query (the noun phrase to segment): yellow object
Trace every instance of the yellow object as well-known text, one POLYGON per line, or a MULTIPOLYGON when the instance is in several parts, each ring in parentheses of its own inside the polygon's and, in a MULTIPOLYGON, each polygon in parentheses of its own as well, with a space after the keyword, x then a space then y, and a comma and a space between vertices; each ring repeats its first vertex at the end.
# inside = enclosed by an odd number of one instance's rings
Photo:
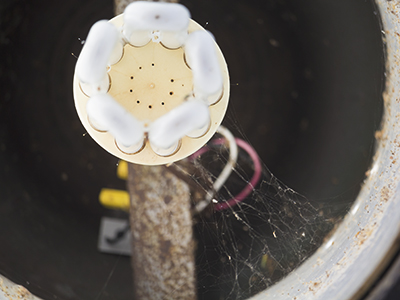
POLYGON ((264 254, 261 259, 261 267, 262 269, 266 269, 267 268, 268 256, 267 254, 264 254))
POLYGON ((117 174, 118 178, 125 180, 127 180, 128 176, 128 163, 126 161, 122 160, 120 160, 120 161, 117 168, 117 174))
POLYGON ((127 191, 111 189, 103 188, 100 192, 99 198, 100 202, 103 206, 107 208, 114 209, 128 210, 130 205, 130 199, 129 194, 127 191))

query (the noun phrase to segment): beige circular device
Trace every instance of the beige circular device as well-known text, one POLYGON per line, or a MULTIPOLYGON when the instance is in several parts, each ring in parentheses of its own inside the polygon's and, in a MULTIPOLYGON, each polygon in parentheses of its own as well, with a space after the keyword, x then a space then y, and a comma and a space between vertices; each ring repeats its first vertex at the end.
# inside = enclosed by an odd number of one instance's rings
MULTIPOLYGON (((203 146, 214 134, 220 125, 227 109, 230 88, 228 70, 223 54, 215 42, 215 48, 223 80, 222 95, 218 94, 218 99, 214 99, 212 104, 208 106, 210 118, 209 125, 199 129, 191 134, 187 134, 171 149, 162 150, 158 149, 153 149, 149 141, 147 129, 152 122, 184 103, 188 98, 194 95, 193 74, 186 61, 184 48, 171 49, 164 46, 161 42, 157 41, 157 35, 153 35, 152 40, 142 47, 136 47, 127 42, 123 47, 123 53, 121 59, 116 63, 108 67, 109 84, 108 93, 128 112, 144 125, 144 136, 143 143, 132 153, 117 144, 113 135, 106 131, 89 119, 86 109, 89 96, 84 92, 85 88, 75 73, 73 87, 75 104, 80 120, 91 137, 101 146, 113 155, 129 162, 146 165, 158 165, 171 163, 187 157, 203 146)), ((117 28, 122 28, 124 20, 122 14, 109 21, 117 28)), ((190 19, 188 33, 205 29, 190 19)))

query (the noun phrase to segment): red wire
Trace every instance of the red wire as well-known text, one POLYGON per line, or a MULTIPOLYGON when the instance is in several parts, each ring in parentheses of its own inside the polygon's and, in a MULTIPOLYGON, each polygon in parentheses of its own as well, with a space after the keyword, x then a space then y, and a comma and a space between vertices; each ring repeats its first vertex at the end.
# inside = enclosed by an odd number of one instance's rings
MULTIPOLYGON (((238 203, 242 201, 250 194, 261 178, 262 168, 260 160, 256 152, 252 146, 243 140, 239 138, 235 138, 237 145, 248 153, 253 162, 254 166, 254 171, 253 175, 251 179, 240 193, 228 200, 222 203, 218 203, 214 205, 215 210, 221 211, 234 206, 238 203)), ((190 156, 190 159, 193 159, 211 150, 206 146, 205 146, 190 156)), ((219 138, 211 142, 218 145, 225 143, 225 138, 219 138)))

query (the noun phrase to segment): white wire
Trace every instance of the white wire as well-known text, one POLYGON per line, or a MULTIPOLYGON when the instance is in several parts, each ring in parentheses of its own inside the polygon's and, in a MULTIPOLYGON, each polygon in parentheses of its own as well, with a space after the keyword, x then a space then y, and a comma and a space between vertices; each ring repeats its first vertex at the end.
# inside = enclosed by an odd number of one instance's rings
POLYGON ((213 185, 213 189, 207 192, 206 198, 202 201, 196 204, 195 209, 194 207, 195 212, 199 213, 207 207, 212 200, 215 193, 217 193, 227 180, 229 177, 236 164, 238 155, 238 147, 235 141, 235 139, 231 132, 224 126, 220 126, 217 131, 220 135, 224 136, 229 145, 229 159, 227 163, 222 171, 216 180, 213 185))

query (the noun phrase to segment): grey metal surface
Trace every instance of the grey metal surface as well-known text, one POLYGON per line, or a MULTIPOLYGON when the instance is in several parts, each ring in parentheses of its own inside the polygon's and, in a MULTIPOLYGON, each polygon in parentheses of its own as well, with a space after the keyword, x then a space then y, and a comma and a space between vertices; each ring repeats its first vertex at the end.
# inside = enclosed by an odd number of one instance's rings
POLYGON ((127 227, 129 226, 129 221, 125 219, 119 219, 115 218, 103 217, 101 220, 99 236, 98 245, 98 250, 104 253, 116 254, 120 254, 130 256, 131 254, 131 238, 130 231, 127 227), (118 233, 121 233, 121 237, 118 237, 118 233))

